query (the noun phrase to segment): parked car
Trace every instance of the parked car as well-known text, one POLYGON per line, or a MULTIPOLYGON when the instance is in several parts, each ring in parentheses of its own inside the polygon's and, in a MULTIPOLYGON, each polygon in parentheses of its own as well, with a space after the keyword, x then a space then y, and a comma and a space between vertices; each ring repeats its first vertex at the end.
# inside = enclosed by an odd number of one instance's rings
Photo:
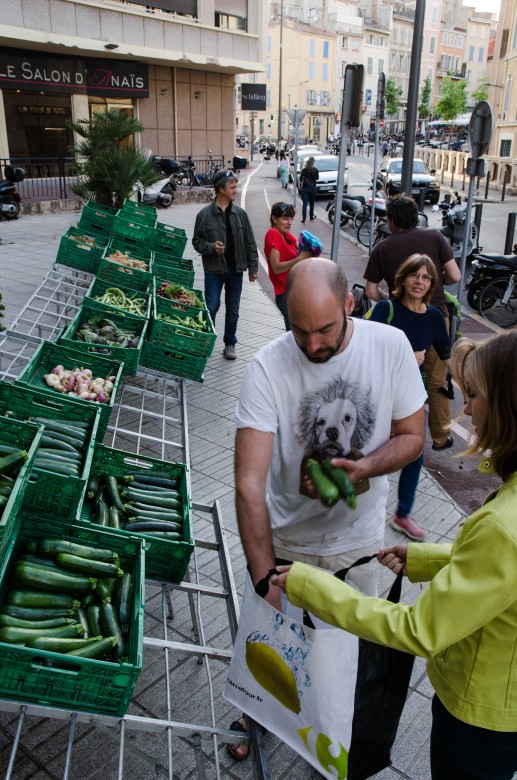
MULTIPOLYGON (((432 204, 436 204, 440 199, 440 184, 438 179, 434 175, 435 169, 430 170, 422 160, 418 159, 413 159, 412 195, 419 195, 421 190, 425 189, 425 199, 432 204)), ((391 159, 386 159, 382 162, 378 172, 378 179, 382 188, 389 195, 399 194, 401 186, 402 166, 403 162, 402 158, 393 158, 391 159)))
MULTIPOLYGON (((319 173, 319 177, 316 183, 317 191, 317 195, 330 195, 335 194, 337 185, 337 178, 339 163, 339 158, 333 155, 324 155, 315 156, 315 164, 319 173)), ((345 171, 344 178, 344 192, 347 192, 348 184, 348 177, 345 171)), ((298 189, 301 191, 300 187, 299 174, 297 180, 298 189)), ((301 167, 305 167, 308 157, 306 157, 301 167)))

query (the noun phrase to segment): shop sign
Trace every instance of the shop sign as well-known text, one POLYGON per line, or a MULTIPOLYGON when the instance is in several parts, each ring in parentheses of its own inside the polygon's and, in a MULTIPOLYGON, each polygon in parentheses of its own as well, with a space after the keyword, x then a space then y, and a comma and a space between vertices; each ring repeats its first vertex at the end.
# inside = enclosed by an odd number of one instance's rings
POLYGON ((266 84, 258 84, 253 83, 249 84, 242 84, 241 95, 241 110, 246 111, 266 111, 266 84))
POLYGON ((130 61, 72 57, 58 55, 20 54, 14 49, 1 48, 0 53, 0 89, 16 89, 24 91, 47 92, 73 94, 83 94, 106 97, 126 97, 130 98, 149 97, 148 69, 146 64, 130 61))

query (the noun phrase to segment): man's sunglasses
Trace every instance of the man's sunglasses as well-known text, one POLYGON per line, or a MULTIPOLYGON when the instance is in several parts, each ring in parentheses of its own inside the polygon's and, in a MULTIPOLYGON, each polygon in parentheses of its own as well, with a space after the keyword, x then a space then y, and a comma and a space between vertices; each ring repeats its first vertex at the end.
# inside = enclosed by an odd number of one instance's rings
POLYGON ((228 169, 229 170, 222 171, 216 174, 214 181, 216 183, 218 183, 225 180, 233 179, 237 180, 237 178, 232 170, 228 169))

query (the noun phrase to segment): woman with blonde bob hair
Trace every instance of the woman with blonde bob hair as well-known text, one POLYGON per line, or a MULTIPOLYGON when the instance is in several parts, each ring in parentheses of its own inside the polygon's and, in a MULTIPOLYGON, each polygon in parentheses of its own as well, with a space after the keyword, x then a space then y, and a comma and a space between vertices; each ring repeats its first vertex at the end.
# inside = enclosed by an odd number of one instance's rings
MULTIPOLYGON (((403 331, 412 345, 417 362, 422 371, 427 351, 433 346, 441 360, 447 360, 450 354, 451 344, 442 312, 438 309, 428 305, 438 281, 435 265, 429 256, 416 253, 408 257, 401 265, 395 275, 393 297, 387 300, 379 301, 367 315, 368 319, 391 325, 403 331)), ((415 521, 411 514, 423 461, 423 454, 414 461, 402 468, 399 480, 397 509, 390 521, 391 526, 415 541, 421 541, 427 534, 415 521)))
POLYGON ((378 552, 378 561, 396 573, 403 571, 412 582, 431 581, 412 606, 364 596, 327 573, 296 562, 292 567, 279 567, 270 582, 285 589, 290 601, 328 622, 374 642, 428 658, 427 673, 435 690, 431 739, 431 777, 435 780, 512 780, 517 769, 517 351, 517 330, 497 334, 480 343, 463 338, 454 346, 450 366, 466 397, 465 413, 472 418, 473 439, 466 453, 484 455, 481 472, 494 471, 504 480, 499 490, 489 496, 481 508, 465 519, 453 544, 420 544, 398 545, 378 552))

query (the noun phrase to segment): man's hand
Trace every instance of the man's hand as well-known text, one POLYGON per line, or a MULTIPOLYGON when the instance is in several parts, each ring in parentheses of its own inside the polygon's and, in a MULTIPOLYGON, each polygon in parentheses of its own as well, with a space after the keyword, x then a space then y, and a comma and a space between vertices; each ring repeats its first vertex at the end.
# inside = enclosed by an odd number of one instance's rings
POLYGON ((400 544, 384 550, 380 550, 377 554, 377 558, 378 562, 390 569, 397 575, 402 569, 405 576, 407 573, 406 569, 407 549, 407 544, 400 544))
POLYGON ((223 242, 219 241, 215 241, 214 244, 214 251, 218 254, 223 254, 225 249, 225 246, 223 242))
POLYGON ((249 273, 249 281, 251 282, 255 282, 257 278, 257 275, 255 274, 249 273))
POLYGON ((364 459, 353 460, 346 458, 333 458, 331 461, 332 466, 344 469, 347 473, 349 478, 352 483, 358 482, 368 476, 361 467, 361 461, 364 459))

